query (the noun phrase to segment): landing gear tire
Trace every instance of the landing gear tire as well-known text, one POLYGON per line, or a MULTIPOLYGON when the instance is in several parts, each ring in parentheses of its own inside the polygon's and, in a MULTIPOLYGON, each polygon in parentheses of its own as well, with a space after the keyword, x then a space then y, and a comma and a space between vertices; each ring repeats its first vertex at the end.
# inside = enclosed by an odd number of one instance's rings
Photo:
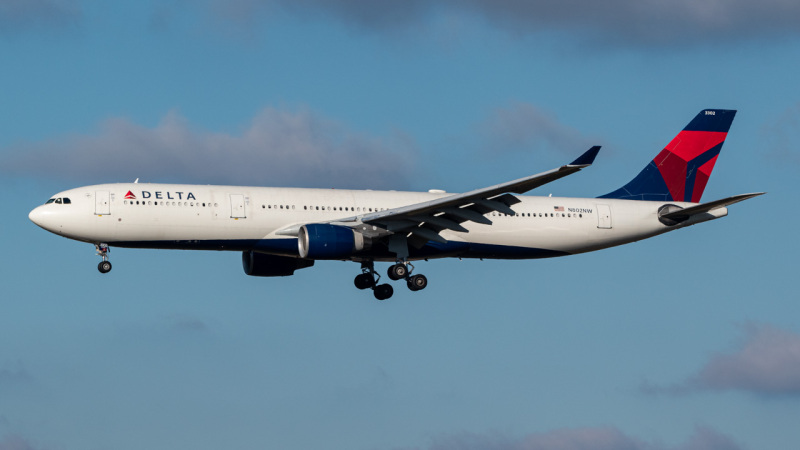
POLYGON ((391 285, 387 284, 383 284, 375 287, 374 290, 374 295, 377 300, 385 300, 389 298, 393 295, 393 289, 391 285))
POLYGON ((399 263, 393 265, 388 268, 387 274, 390 279, 396 281, 405 278, 408 274, 408 269, 405 264, 399 263))
POLYGON ((361 290, 367 289, 373 287, 375 283, 373 276, 369 273, 363 273, 356 276, 354 280, 354 283, 357 288, 361 290))
POLYGON ((102 261, 98 264, 98 268, 99 272, 104 274, 109 272, 112 268, 111 262, 107 261, 102 261))
POLYGON ((418 291, 424 289, 428 285, 427 279, 424 275, 420 274, 419 275, 415 275, 408 278, 407 283, 408 288, 412 291, 418 291))

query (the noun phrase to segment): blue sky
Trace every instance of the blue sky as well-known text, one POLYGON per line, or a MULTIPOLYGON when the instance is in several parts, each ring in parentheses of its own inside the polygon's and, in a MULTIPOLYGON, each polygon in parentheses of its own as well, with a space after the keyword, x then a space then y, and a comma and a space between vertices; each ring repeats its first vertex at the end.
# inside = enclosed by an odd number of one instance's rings
POLYGON ((222 0, 112 3, 86 0, 0 0, 0 184, 9 200, 3 212, 0 307, 0 450, 234 448, 448 449, 596 449, 699 450, 800 447, 796 419, 800 413, 800 299, 796 293, 797 207, 800 169, 799 6, 783 1, 654 2, 506 1, 222 0), (770 194, 730 207, 730 217, 638 243, 585 255, 538 261, 435 261, 417 264, 431 285, 419 294, 400 291, 387 303, 352 288, 357 264, 325 261, 284 280, 245 277, 237 253, 113 249, 113 273, 99 275, 93 247, 50 235, 29 222, 26 213, 58 191, 86 184, 123 181, 174 182, 463 191, 543 171, 573 159, 593 143, 605 146, 592 168, 534 191, 537 195, 597 196, 625 184, 703 107, 739 110, 703 199, 707 200, 761 190, 770 194))

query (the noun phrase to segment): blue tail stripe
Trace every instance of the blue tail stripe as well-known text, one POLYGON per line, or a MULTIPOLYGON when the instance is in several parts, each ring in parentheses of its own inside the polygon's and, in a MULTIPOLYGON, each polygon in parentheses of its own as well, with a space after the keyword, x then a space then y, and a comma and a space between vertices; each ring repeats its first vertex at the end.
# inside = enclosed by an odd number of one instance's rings
POLYGON ((683 129, 686 131, 698 131, 721 132, 728 132, 737 110, 708 109, 701 112, 683 129))
POLYGON ((696 158, 688 162, 687 167, 687 179, 685 188, 683 201, 691 203, 694 190, 694 186, 696 179, 695 172, 699 170, 699 168, 715 157, 720 153, 723 144, 719 144, 696 158))
POLYGON ((607 198, 637 200, 650 201, 673 201, 672 197, 666 184, 660 172, 652 160, 636 177, 624 186, 610 193, 603 195, 597 198, 607 198))

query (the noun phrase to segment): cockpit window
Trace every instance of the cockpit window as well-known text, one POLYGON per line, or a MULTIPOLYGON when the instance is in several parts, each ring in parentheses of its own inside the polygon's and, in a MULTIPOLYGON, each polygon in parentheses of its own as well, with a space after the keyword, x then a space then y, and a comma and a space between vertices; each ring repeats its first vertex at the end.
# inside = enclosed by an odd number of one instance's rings
POLYGON ((71 204, 71 200, 68 198, 52 198, 48 200, 47 200, 45 204, 49 204, 53 203, 58 204, 71 204))

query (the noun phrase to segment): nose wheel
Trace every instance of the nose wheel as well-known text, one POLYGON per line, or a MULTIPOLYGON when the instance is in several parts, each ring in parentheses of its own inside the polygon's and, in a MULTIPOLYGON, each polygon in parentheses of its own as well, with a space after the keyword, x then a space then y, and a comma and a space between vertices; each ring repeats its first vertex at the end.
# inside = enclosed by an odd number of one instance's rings
POLYGON ((107 273, 112 269, 112 265, 108 259, 108 253, 110 249, 107 244, 100 243, 95 245, 97 254, 102 257, 102 261, 98 265, 98 271, 103 274, 107 273))

